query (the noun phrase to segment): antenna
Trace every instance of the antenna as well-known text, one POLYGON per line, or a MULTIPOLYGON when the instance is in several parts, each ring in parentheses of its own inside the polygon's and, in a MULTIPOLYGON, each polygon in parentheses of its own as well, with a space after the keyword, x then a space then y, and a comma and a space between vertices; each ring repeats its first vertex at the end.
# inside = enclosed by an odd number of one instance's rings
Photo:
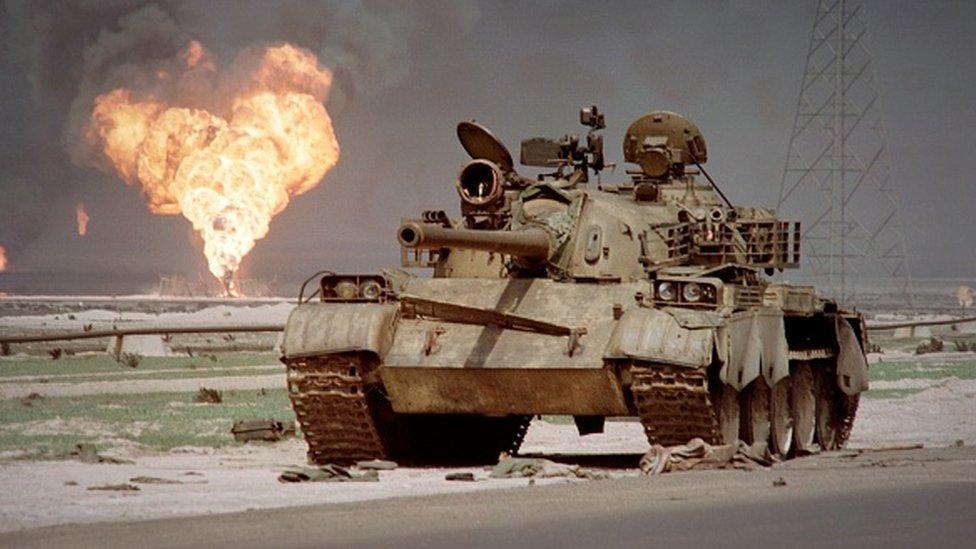
POLYGON ((865 45, 866 26, 863 6, 855 0, 819 0, 810 41, 776 210, 790 210, 803 219, 806 266, 824 293, 841 301, 856 300, 856 291, 867 261, 871 260, 881 268, 874 273, 893 277, 908 306, 913 307, 911 284, 899 214, 899 199, 890 182, 890 160, 872 54, 865 45))

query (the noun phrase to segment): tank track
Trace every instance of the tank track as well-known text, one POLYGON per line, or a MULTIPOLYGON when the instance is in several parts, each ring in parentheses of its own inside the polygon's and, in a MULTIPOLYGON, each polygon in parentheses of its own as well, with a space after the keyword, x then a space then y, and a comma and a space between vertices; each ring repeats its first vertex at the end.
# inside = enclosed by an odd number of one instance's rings
POLYGON ((839 420, 839 425, 837 437, 837 444, 838 448, 844 448, 849 438, 852 431, 860 398, 860 394, 852 396, 848 396, 838 391, 839 397, 844 399, 844 414, 839 420))
POLYGON ((493 459, 498 456, 484 453, 486 441, 498 442, 497 450, 516 454, 531 423, 532 416, 511 416, 507 418, 489 418, 480 422, 469 419, 453 422, 451 416, 395 416, 383 395, 374 393, 379 389, 365 382, 364 378, 374 366, 368 355, 357 353, 341 353, 285 360, 290 399, 308 446, 308 460, 314 464, 350 463, 360 460, 390 458, 422 463, 441 461, 444 454, 463 461, 466 454, 493 459))
POLYGON ((516 426, 514 435, 510 444, 504 451, 511 455, 516 455, 518 452, 524 440, 533 418, 530 414, 529 416, 522 416, 519 418, 519 422, 516 426))
POLYGON ((308 459, 315 464, 354 462, 358 460, 377 459, 385 456, 383 442, 367 401, 363 378, 365 362, 361 354, 342 353, 286 360, 289 397, 308 447, 308 459))
POLYGON ((673 365, 635 361, 630 368, 632 379, 631 391, 638 414, 649 442, 666 446, 685 444, 693 438, 701 438, 711 444, 721 444, 718 417, 709 396, 707 374, 704 368, 692 368, 673 365))

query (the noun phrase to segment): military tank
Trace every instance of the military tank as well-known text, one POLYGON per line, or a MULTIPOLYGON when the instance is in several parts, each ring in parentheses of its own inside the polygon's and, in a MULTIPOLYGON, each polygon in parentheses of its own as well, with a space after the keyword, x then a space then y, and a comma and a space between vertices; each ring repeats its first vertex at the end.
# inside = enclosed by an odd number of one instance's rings
POLYGON ((386 458, 415 463, 492 461, 502 452, 516 453, 532 418, 542 414, 572 416, 580 435, 602 432, 607 417, 638 417, 650 444, 674 445, 699 437, 710 443, 764 443, 781 457, 843 446, 851 431, 860 393, 868 387, 864 317, 818 295, 812 287, 775 281, 775 273, 799 266, 801 227, 765 208, 733 205, 704 169, 709 155, 700 129, 678 114, 656 110, 631 123, 623 139, 623 159, 631 166, 617 183, 602 181, 604 116, 593 106, 580 111, 587 135, 526 139, 521 143, 520 163, 538 172, 531 178, 517 172, 511 153, 488 129, 472 121, 457 126, 459 141, 470 157, 454 183, 460 199, 460 217, 452 218, 443 210, 424 211, 418 219, 405 219, 396 234, 401 246, 401 267, 376 274, 319 273, 308 279, 286 325, 281 347, 291 400, 314 463, 386 458))

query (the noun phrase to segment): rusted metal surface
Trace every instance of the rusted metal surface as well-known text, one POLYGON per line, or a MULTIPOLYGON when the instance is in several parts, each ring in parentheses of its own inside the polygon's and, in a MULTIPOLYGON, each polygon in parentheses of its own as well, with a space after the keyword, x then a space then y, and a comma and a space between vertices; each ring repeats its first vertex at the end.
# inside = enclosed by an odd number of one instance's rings
POLYGON ((649 442, 666 446, 683 444, 696 437, 701 438, 711 444, 722 444, 717 413, 709 397, 707 377, 704 369, 652 363, 634 360, 630 368, 633 381, 631 387, 636 408, 649 442))
POLYGON ((475 413, 493 415, 518 414, 547 414, 624 416, 629 414, 620 380, 615 371, 607 368, 593 369, 493 369, 477 370, 458 368, 415 368, 386 365, 380 370, 383 383, 395 411, 403 413, 475 413))
POLYGON ((287 359, 286 363, 289 395, 305 440, 308 445, 308 457, 311 462, 321 464, 332 462, 344 463, 386 457, 379 431, 367 402, 367 388, 362 380, 368 366, 367 356, 360 353, 339 353, 314 357, 287 359))

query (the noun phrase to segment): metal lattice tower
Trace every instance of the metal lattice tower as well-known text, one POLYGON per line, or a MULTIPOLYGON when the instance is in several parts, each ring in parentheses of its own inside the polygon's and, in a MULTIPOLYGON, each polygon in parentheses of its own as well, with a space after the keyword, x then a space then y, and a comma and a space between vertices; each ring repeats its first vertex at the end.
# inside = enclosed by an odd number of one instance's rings
POLYGON ((856 283, 864 275, 892 277, 911 307, 910 277, 899 216, 899 200, 889 183, 890 163, 880 101, 871 53, 865 46, 866 27, 862 5, 854 0, 819 0, 800 90, 777 207, 800 216, 803 221, 804 262, 823 293, 846 302, 856 299, 856 283))

